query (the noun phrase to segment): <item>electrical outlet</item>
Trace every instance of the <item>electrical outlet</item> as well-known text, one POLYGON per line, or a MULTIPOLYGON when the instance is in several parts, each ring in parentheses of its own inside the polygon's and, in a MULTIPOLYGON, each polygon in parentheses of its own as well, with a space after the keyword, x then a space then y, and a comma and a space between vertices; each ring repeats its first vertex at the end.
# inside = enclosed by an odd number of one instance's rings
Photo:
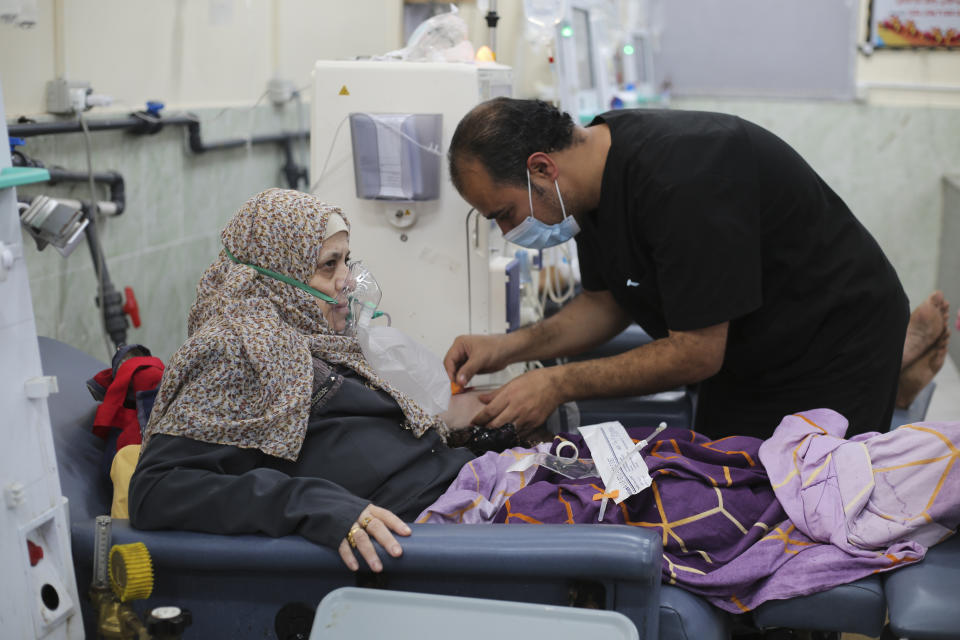
POLYGON ((46 108, 48 113, 66 115, 82 112, 87 108, 87 95, 91 92, 90 83, 79 81, 69 81, 63 78, 47 81, 46 90, 46 108))

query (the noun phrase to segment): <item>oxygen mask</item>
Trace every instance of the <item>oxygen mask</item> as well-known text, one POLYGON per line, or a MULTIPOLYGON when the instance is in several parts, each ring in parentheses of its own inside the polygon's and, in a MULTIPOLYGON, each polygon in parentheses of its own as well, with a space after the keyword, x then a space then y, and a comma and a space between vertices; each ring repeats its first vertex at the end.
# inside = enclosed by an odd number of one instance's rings
POLYGON ((337 332, 343 335, 355 336, 359 327, 366 327, 371 320, 386 314, 377 309, 382 297, 381 288, 368 268, 360 260, 350 264, 347 277, 343 288, 337 298, 337 303, 345 305, 346 319, 343 329, 337 332))

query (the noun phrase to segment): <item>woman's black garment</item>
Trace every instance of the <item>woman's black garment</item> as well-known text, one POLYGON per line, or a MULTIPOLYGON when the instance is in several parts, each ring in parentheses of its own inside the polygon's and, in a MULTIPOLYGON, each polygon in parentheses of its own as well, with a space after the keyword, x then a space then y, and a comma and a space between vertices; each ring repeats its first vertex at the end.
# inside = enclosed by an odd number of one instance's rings
POLYGON ((293 462, 266 455, 259 450, 207 443, 176 436, 153 435, 144 449, 130 484, 129 499, 131 525, 143 529, 181 529, 227 534, 262 532, 274 536, 297 533, 316 543, 336 547, 369 502, 390 510, 405 520, 412 520, 441 494, 472 455, 468 450, 447 447, 432 429, 418 439, 400 426, 404 416, 395 401, 384 392, 368 387, 363 380, 347 368, 334 373, 317 360, 313 402, 308 429, 298 460, 293 462))

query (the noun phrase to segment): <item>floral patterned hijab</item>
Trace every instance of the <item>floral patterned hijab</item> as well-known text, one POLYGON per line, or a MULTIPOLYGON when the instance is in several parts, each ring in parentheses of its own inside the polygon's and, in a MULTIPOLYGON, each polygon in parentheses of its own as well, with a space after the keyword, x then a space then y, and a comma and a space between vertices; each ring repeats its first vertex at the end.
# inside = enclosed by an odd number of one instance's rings
POLYGON ((202 276, 188 320, 188 338, 168 363, 145 433, 145 442, 154 434, 176 435, 206 442, 258 449, 269 455, 296 461, 306 433, 313 386, 313 358, 347 366, 398 401, 405 417, 404 427, 418 437, 433 427, 446 439, 449 430, 439 417, 428 415, 419 405, 378 377, 365 360, 355 338, 333 334, 316 299, 303 290, 261 274, 242 263, 253 264, 307 283, 317 267, 328 218, 333 212, 344 217, 342 211, 306 193, 272 188, 246 201, 221 234, 223 245, 238 261, 231 260, 224 250, 202 276))

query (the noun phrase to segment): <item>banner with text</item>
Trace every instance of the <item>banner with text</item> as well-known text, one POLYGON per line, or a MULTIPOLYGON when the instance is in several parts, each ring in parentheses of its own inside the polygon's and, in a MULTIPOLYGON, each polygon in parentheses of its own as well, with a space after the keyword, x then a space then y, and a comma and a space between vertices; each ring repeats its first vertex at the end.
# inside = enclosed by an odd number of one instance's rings
POLYGON ((917 47, 951 49, 960 47, 960 0, 871 0, 870 40, 875 48, 910 48, 917 47))

